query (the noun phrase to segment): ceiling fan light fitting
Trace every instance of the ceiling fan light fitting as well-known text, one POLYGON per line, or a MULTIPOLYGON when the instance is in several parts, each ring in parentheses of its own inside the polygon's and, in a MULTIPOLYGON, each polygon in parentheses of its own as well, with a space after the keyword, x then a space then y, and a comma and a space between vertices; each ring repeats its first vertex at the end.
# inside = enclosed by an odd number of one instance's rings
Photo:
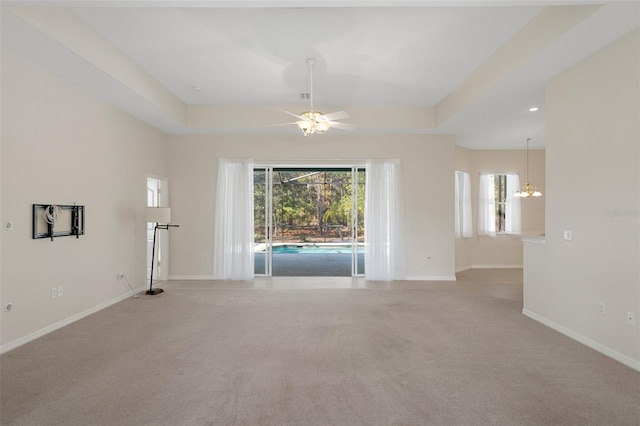
POLYGON ((307 111, 300 114, 300 117, 304 118, 304 120, 301 120, 296 123, 306 137, 307 136, 316 133, 321 134, 328 130, 330 126, 329 122, 323 118, 322 112, 316 111, 307 111))

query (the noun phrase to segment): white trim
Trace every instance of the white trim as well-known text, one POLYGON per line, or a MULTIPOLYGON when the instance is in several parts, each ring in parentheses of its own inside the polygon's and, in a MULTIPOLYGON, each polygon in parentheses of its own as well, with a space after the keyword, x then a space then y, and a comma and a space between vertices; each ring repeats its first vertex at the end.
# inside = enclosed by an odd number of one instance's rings
MULTIPOLYGON (((456 276, 408 276, 401 279, 408 281, 456 281, 456 276)), ((169 281, 176 280, 214 280, 213 275, 173 275, 169 277, 169 281)), ((261 278, 289 278, 287 277, 276 277, 265 276, 259 275, 261 276, 255 276, 254 279, 261 278)), ((318 278, 320 277, 308 276, 304 276, 300 277, 290 277, 293 278, 318 278)), ((352 277, 343 277, 346 278, 365 278, 359 275, 352 277)), ((329 278, 336 278, 334 277, 326 277, 329 278)))
POLYGON ((512 265, 506 264, 501 265, 468 265, 457 268, 455 272, 457 273, 472 269, 523 269, 523 265, 519 264, 512 265))
POLYGON ((520 264, 502 264, 498 265, 472 265, 468 268, 470 269, 522 269, 524 265, 520 264))
POLYGON ((167 180, 169 179, 165 176, 155 174, 151 173, 146 173, 146 178, 150 178, 158 180, 167 180))
POLYGON ((401 280, 410 281, 456 281, 456 279, 455 275, 451 276, 406 276, 401 280))
POLYGON ((212 275, 172 275, 168 277, 169 282, 170 281, 175 280, 215 280, 214 276, 212 275))
POLYGON ((640 361, 629 357, 588 338, 565 327, 530 311, 526 309, 523 309, 522 313, 526 316, 566 336, 619 362, 635 370, 640 371, 640 361))
POLYGON ((0 354, 7 352, 41 337, 97 312, 117 303, 145 290, 147 286, 143 286, 133 291, 129 291, 115 298, 102 303, 98 305, 53 324, 13 341, 0 346, 0 354))

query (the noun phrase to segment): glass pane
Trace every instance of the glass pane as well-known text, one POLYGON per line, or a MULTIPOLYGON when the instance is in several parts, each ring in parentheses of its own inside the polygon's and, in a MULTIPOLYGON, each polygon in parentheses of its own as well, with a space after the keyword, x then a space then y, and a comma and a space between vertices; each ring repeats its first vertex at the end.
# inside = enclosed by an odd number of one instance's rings
POLYGON ((506 183, 506 175, 502 174, 503 175, 495 175, 494 183, 495 189, 495 212, 496 228, 495 228, 497 232, 504 232, 505 228, 506 210, 505 212, 506 200, 506 192, 507 188, 506 183))
POLYGON ((321 169, 301 168, 299 169, 275 169, 273 177, 273 276, 351 276, 351 169, 321 169))

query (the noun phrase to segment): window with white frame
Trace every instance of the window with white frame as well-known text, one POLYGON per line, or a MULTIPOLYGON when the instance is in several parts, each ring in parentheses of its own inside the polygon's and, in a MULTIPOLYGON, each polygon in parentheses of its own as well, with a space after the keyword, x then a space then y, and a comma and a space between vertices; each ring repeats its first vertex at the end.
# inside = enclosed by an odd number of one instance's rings
POLYGON ((471 205, 470 178, 469 173, 461 171, 455 171, 455 238, 468 238, 473 236, 471 213, 471 205))
POLYGON ((478 214, 478 235, 488 235, 492 236, 498 233, 521 233, 521 219, 520 198, 513 196, 519 187, 519 178, 517 174, 491 173, 493 174, 481 174, 479 181, 478 214))

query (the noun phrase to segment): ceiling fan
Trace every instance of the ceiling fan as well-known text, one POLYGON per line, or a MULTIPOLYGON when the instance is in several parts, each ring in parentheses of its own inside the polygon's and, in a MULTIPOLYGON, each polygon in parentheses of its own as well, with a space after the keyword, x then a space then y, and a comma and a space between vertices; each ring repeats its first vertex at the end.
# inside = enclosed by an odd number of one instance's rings
POLYGON ((276 125, 276 126, 291 125, 297 125, 306 137, 315 133, 321 134, 332 127, 347 130, 352 130, 354 126, 350 124, 336 121, 350 117, 345 111, 338 111, 327 114, 314 110, 313 101, 313 67, 316 63, 316 59, 312 58, 308 58, 306 62, 309 68, 310 74, 310 90, 309 94, 310 106, 309 110, 298 114, 283 110, 281 111, 298 119, 298 121, 276 125))

